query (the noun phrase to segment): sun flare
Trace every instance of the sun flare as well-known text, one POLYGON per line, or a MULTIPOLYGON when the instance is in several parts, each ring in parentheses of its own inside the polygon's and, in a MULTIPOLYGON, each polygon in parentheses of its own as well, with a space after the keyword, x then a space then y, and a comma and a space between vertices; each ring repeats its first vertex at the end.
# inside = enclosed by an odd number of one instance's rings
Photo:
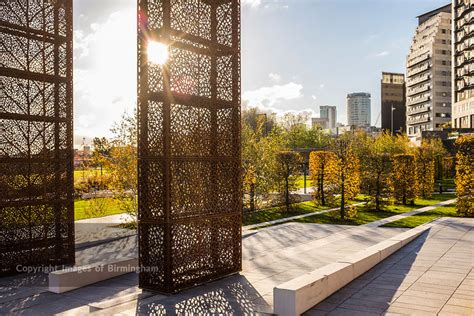
POLYGON ((165 64, 168 60, 169 56, 168 46, 162 43, 155 41, 150 41, 148 44, 147 50, 148 60, 151 63, 161 65, 165 64))

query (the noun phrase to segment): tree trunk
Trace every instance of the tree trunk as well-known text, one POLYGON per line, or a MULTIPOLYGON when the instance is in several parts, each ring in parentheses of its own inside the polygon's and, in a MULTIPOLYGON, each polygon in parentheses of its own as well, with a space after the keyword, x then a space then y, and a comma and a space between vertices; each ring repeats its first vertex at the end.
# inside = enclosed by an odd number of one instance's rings
POLYGON ((376 186, 376 211, 380 211, 380 176, 378 173, 377 177, 376 186))
POLYGON ((342 173, 341 184, 341 203, 340 207, 341 219, 343 222, 345 219, 345 200, 344 202, 345 196, 345 182, 344 173, 342 173))
POLYGON ((255 211, 255 185, 252 183, 250 186, 250 211, 253 212, 255 211))
POLYGON ((289 179, 288 175, 285 179, 285 202, 287 211, 288 213, 290 208, 289 193, 289 179))
POLYGON ((325 198, 324 185, 324 173, 321 177, 320 186, 321 202, 322 206, 325 206, 326 204, 325 198))

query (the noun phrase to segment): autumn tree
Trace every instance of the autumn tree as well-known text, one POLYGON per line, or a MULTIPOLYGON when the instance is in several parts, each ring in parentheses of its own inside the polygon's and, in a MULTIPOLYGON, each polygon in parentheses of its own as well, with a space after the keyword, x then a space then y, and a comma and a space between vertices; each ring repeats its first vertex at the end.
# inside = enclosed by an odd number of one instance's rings
POLYGON ((267 111, 254 107, 250 108, 242 109, 241 119, 242 125, 247 127, 254 131, 257 131, 257 129, 261 129, 264 136, 269 134, 276 128, 277 124, 275 115, 267 111))
POLYGON ((301 154, 291 151, 283 151, 278 154, 277 159, 275 174, 277 176, 278 190, 283 199, 286 210, 289 211, 292 203, 290 193, 291 191, 296 189, 296 183, 297 173, 302 162, 301 154))
POLYGON ((243 174, 242 172, 243 189, 245 193, 245 202, 251 211, 255 211, 272 190, 276 190, 276 177, 275 173, 278 153, 283 150, 283 141, 281 136, 277 130, 266 131, 265 118, 261 116, 257 118, 257 125, 254 126, 248 122, 254 120, 247 119, 242 121, 242 158, 243 174))
POLYGON ((385 153, 379 153, 371 151, 367 164, 364 164, 364 168, 369 188, 370 196, 370 201, 369 206, 373 206, 375 211, 381 211, 384 204, 385 204, 389 201, 391 192, 390 188, 388 184, 391 170, 391 162, 389 154, 385 153))
POLYGON ((457 139, 455 143, 457 151, 456 156, 456 176, 455 180, 456 186, 457 201, 456 205, 457 209, 457 213, 461 216, 474 217, 474 136, 462 136, 457 139))
POLYGON ((360 190, 360 169, 359 160, 354 151, 351 136, 350 134, 344 134, 337 139, 334 143, 334 149, 338 162, 337 174, 338 178, 338 191, 340 194, 340 218, 343 222, 346 219, 354 218, 357 213, 355 207, 350 205, 349 201, 355 199, 360 190))
POLYGON ((309 113, 305 112, 296 114, 292 113, 287 113, 280 121, 280 126, 285 142, 285 146, 292 150, 299 148, 326 148, 330 143, 330 139, 329 135, 318 128, 310 128, 306 125, 309 119, 309 113))
POLYGON ((395 145, 395 138, 388 133, 382 133, 376 136, 369 135, 364 132, 356 132, 354 138, 353 144, 354 152, 357 156, 360 162, 360 166, 361 190, 370 197, 367 207, 376 211, 380 211, 382 207, 390 198, 390 190, 388 185, 387 185, 391 167, 390 154, 392 151, 397 150, 395 145))
POLYGON ((415 158, 416 168, 415 168, 417 183, 417 196, 420 196, 426 199, 427 198, 431 197, 433 191, 435 179, 435 162, 437 157, 442 149, 438 149, 438 144, 437 140, 424 139, 421 144, 416 150, 415 158))
POLYGON ((392 172, 391 179, 390 183, 393 194, 393 198, 397 201, 406 205, 409 203, 414 204, 414 200, 416 196, 417 189, 416 177, 415 172, 415 159, 414 155, 410 154, 398 154, 393 156, 392 161, 392 172))
POLYGON ((112 177, 112 183, 113 187, 116 192, 116 198, 119 202, 119 206, 123 211, 128 213, 135 221, 138 213, 138 184, 137 161, 138 156, 137 149, 137 119, 136 112, 132 115, 124 113, 120 121, 113 125, 112 130, 114 137, 111 143, 112 147, 110 151, 110 158, 107 167, 112 177))
POLYGON ((95 167, 99 167, 100 169, 100 174, 102 177, 103 173, 103 167, 107 164, 109 159, 110 159, 111 145, 107 138, 103 137, 101 138, 95 137, 93 140, 93 148, 94 148, 92 156, 92 162, 95 167))
POLYGON ((455 157, 453 156, 444 156, 446 157, 442 157, 441 163, 442 167, 442 174, 443 178, 446 178, 450 179, 454 178, 456 173, 455 168, 455 157))
POLYGON ((338 174, 338 162, 336 154, 330 151, 318 151, 314 152, 311 152, 309 162, 309 167, 313 185, 313 194, 316 201, 320 204, 324 206, 331 203, 334 199, 334 194, 338 181, 337 172, 338 174))

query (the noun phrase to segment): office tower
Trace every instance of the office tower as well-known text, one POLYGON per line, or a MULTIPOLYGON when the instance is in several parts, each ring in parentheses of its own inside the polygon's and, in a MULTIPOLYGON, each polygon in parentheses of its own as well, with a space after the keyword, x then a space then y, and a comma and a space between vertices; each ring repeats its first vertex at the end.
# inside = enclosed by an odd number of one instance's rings
POLYGON ((336 127, 337 119, 337 111, 336 106, 332 106, 326 105, 324 106, 320 106, 320 118, 324 118, 328 119, 327 128, 334 128, 336 127))
POLYGON ((348 125, 358 127, 370 126, 371 122, 371 97, 370 93, 362 93, 353 93, 347 95, 347 115, 348 125))
POLYGON ((312 118, 312 128, 319 128, 317 127, 324 129, 330 128, 329 126, 329 122, 327 118, 322 118, 322 117, 320 118, 312 118))
POLYGON ((474 51, 473 47, 474 43, 474 1, 464 0, 453 0, 453 38, 454 42, 453 71, 453 97, 452 120, 452 126, 456 128, 474 128, 474 51))
POLYGON ((407 60, 406 96, 407 100, 407 131, 410 138, 415 141, 421 140, 421 131, 439 130, 447 123, 451 121, 451 4, 429 12, 418 17, 419 23, 415 33, 407 60))
POLYGON ((382 73, 381 88, 381 127, 383 130, 390 131, 393 133, 401 133, 406 131, 406 121, 405 78, 404 74, 384 72, 382 73))

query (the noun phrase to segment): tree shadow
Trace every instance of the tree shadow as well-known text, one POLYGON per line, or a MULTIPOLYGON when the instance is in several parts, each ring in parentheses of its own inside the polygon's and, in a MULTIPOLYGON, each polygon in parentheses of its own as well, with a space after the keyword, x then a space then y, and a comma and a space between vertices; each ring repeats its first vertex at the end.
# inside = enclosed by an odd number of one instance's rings
POLYGON ((155 315, 171 314, 188 315, 194 314, 217 315, 239 315, 261 313, 271 313, 271 307, 245 277, 241 275, 235 275, 191 289, 183 291, 175 295, 169 296, 165 296, 159 295, 143 299, 139 299, 137 303, 136 314, 155 315))
POLYGON ((91 312, 95 312, 100 315, 109 315, 118 313, 155 315, 194 314, 219 315, 237 315, 263 313, 271 313, 271 307, 245 277, 237 274, 168 296, 158 294, 147 291, 140 292, 138 288, 138 274, 132 273, 61 294, 47 292, 47 274, 30 275, 18 275, 13 278, 1 280, 0 303, 0 315, 51 315, 66 312, 83 315, 91 312), (117 301, 102 309, 93 307, 99 303, 113 301, 117 298, 117 301), (129 295, 134 295, 131 299, 129 295))

